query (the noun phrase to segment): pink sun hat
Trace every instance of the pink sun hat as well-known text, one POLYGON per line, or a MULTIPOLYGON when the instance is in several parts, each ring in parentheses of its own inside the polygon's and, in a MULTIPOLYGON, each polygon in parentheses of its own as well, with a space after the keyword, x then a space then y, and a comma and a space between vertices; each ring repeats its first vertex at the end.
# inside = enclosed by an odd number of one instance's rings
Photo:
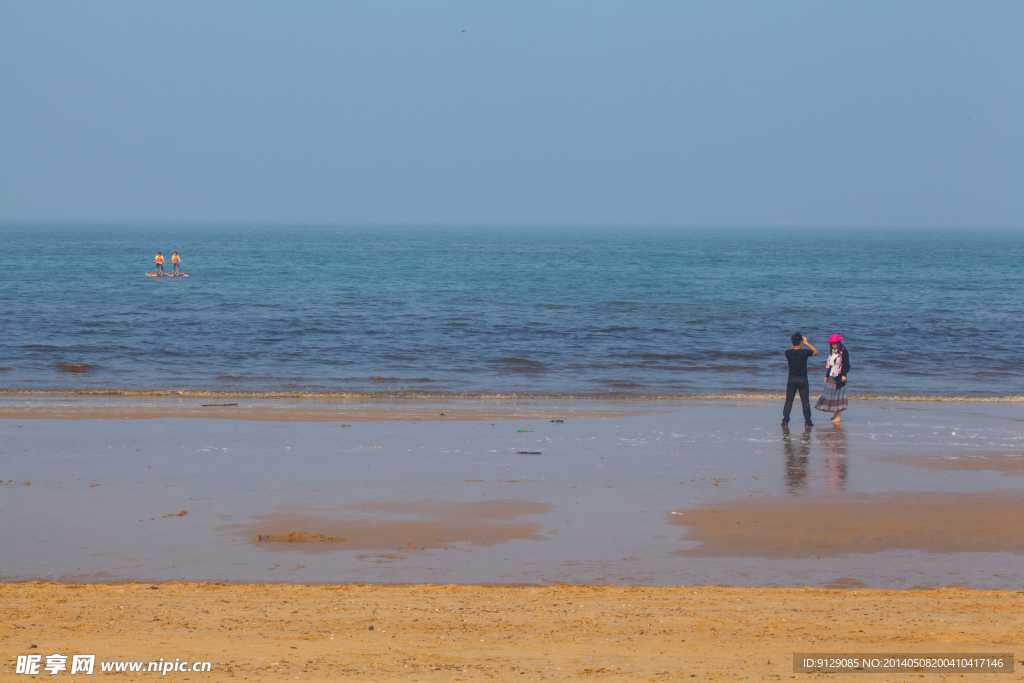
POLYGON ((843 337, 834 334, 829 338, 828 343, 837 343, 842 341, 843 337))

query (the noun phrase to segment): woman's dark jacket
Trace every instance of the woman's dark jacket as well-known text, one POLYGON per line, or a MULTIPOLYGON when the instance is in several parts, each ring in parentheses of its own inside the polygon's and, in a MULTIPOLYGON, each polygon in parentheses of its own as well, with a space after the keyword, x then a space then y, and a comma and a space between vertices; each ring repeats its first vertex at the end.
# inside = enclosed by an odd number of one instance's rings
MULTIPOLYGON (((841 351, 841 371, 838 377, 834 377, 837 389, 844 387, 846 383, 842 378, 847 376, 850 369, 850 365, 848 352, 846 348, 842 346, 841 351)), ((825 378, 826 380, 830 378, 829 371, 826 365, 826 373, 825 378)))

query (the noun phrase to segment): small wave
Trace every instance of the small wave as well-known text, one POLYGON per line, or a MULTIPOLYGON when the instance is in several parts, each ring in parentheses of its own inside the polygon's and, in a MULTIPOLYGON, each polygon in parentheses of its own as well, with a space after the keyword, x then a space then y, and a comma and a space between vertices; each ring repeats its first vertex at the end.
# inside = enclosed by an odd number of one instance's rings
POLYGON ((98 368, 98 366, 82 363, 70 363, 62 362, 54 364, 58 371, 72 373, 85 374, 98 368))
POLYGON ((516 357, 500 358, 495 365, 500 369, 507 372, 529 374, 535 374, 544 372, 546 368, 546 364, 536 361, 516 357))
POLYGON ((370 379, 372 383, 428 383, 436 381, 428 378, 412 378, 390 377, 371 376, 370 379))
POLYGON ((607 333, 630 332, 638 331, 642 328, 635 326, 624 326, 614 325, 609 327, 599 328, 592 328, 593 333, 607 333))
POLYGON ((499 362, 511 365, 518 365, 536 367, 542 367, 543 363, 522 358, 516 357, 507 357, 499 359, 499 362))

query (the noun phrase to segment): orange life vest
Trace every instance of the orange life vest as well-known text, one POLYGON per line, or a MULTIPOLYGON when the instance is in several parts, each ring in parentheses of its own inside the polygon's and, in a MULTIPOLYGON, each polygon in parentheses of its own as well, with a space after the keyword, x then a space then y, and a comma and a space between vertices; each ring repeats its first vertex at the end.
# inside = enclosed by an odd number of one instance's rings
POLYGON ((164 257, 163 259, 162 255, 159 254, 155 257, 156 263, 161 264, 164 262, 164 257))
POLYGON ((172 254, 172 263, 179 263, 180 260, 178 255, 176 252, 173 256, 172 254))

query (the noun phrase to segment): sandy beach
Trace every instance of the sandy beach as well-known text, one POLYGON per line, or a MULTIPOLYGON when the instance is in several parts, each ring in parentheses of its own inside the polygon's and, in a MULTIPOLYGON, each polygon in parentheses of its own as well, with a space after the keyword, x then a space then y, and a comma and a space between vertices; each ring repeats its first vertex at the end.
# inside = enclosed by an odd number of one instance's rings
MULTIPOLYGON (((94 654, 98 661, 210 661, 211 672, 169 672, 177 680, 384 680, 582 680, 771 680, 811 675, 792 671, 795 652, 1006 653, 1024 638, 1020 529, 1024 519, 1024 496, 1020 488, 1024 415, 1020 403, 860 403, 843 424, 782 432, 777 425, 778 404, 770 401, 431 403, 389 405, 222 401, 184 401, 5 399, 0 407, 0 518, 3 669, 0 678, 14 680, 19 655, 94 654)), ((907 680, 910 673, 871 674, 881 680, 907 680)))
MULTIPOLYGON (((173 660, 211 662, 210 673, 169 673, 172 680, 396 680, 417 681, 482 680, 700 680, 751 681, 795 679, 793 653, 1017 653, 1024 638, 1024 593, 954 589, 906 591, 699 587, 487 586, 305 586, 289 584, 236 585, 187 583, 89 585, 33 582, 0 585, 5 617, 0 630, 6 662, 3 680, 15 680, 16 654, 96 654, 96 662, 173 660)), ((871 680, 907 681, 924 673, 870 674, 871 680)), ((927 673, 931 680, 960 680, 965 674, 927 673)), ((119 680, 147 680, 155 674, 118 673, 119 680)), ((1013 674, 991 674, 998 680, 1021 680, 1018 661, 1013 674)), ((848 680, 841 675, 818 674, 825 678, 848 680)))

